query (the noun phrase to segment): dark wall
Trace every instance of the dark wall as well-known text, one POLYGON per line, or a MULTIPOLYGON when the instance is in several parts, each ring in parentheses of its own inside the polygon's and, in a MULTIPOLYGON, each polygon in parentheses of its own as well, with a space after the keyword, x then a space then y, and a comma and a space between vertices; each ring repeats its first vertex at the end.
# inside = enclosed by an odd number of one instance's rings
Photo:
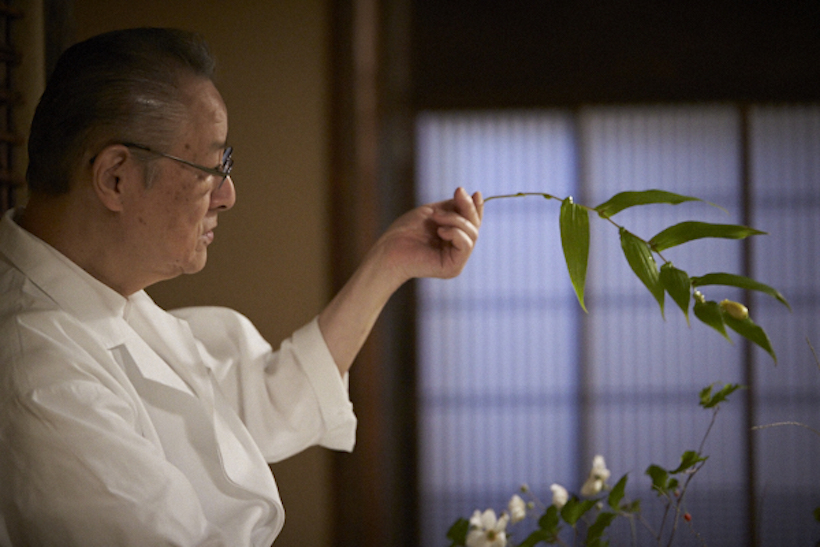
POLYGON ((537 106, 589 102, 739 101, 812 101, 820 98, 820 2, 594 2, 437 0, 417 0, 414 4, 414 102, 419 107, 537 106))

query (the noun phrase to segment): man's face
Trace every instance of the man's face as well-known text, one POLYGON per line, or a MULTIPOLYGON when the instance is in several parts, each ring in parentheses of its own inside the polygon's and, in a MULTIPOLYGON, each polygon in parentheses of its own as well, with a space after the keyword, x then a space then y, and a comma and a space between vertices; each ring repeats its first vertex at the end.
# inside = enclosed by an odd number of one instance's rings
MULTIPOLYGON (((232 208, 235 201, 233 181, 229 177, 218 190, 219 178, 192 167, 167 158, 156 158, 156 174, 150 186, 139 191, 127 217, 126 233, 131 234, 129 245, 139 256, 137 268, 147 268, 146 275, 154 280, 169 279, 183 273, 194 273, 200 271, 206 263, 208 246, 213 241, 218 212, 232 208)), ((161 151, 207 167, 216 167, 220 164, 226 145, 228 128, 226 107, 220 95, 211 81, 204 79, 191 79, 183 87, 189 98, 189 121, 182 129, 179 140, 171 149, 161 151)))

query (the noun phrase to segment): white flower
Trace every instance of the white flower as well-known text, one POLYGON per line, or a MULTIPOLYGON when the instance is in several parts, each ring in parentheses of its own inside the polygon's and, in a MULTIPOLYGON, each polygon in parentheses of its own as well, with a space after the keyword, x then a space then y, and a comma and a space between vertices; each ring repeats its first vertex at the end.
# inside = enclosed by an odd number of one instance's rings
POLYGON ((569 496, 567 490, 563 486, 553 483, 550 488, 553 494, 552 503, 556 508, 560 509, 567 503, 569 496))
POLYGON ((513 495, 508 504, 508 509, 510 517, 510 522, 514 524, 523 520, 526 516, 526 511, 527 507, 525 502, 518 494, 513 495))
POLYGON ((587 497, 591 497, 601 492, 612 473, 606 467, 604 457, 600 455, 596 455, 593 460, 592 468, 586 481, 581 489, 581 495, 587 497))
POLYGON ((506 547, 507 543, 505 528, 510 517, 506 514, 502 514, 501 518, 497 519, 495 513, 492 509, 488 509, 482 513, 476 510, 470 520, 470 530, 466 539, 466 547, 506 547))

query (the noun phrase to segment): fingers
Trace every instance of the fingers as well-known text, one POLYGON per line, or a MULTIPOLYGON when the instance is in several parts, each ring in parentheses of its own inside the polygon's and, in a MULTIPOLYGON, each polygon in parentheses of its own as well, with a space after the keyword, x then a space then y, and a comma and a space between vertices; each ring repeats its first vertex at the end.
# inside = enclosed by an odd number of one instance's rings
POLYGON ((457 212, 473 223, 476 227, 480 226, 483 216, 483 199, 480 192, 476 192, 470 197, 463 187, 459 187, 455 192, 454 196, 454 200, 457 212))
POLYGON ((437 234, 441 239, 450 243, 457 251, 471 251, 474 246, 477 238, 469 235, 464 231, 458 228, 450 226, 440 226, 437 230, 437 234))

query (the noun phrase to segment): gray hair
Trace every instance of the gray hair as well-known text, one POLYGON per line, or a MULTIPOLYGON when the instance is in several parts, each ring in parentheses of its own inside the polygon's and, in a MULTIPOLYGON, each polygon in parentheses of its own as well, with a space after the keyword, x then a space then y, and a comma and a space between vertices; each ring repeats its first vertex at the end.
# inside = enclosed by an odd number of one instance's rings
POLYGON ((73 178, 83 159, 95 155, 106 145, 125 142, 141 142, 160 149, 170 147, 182 124, 186 121, 187 105, 181 90, 183 79, 193 77, 213 79, 215 62, 204 40, 196 34, 174 29, 139 28, 115 31, 99 35, 70 47, 60 57, 38 105, 32 122, 28 146, 29 162, 26 176, 30 191, 55 195, 68 192, 73 178))

